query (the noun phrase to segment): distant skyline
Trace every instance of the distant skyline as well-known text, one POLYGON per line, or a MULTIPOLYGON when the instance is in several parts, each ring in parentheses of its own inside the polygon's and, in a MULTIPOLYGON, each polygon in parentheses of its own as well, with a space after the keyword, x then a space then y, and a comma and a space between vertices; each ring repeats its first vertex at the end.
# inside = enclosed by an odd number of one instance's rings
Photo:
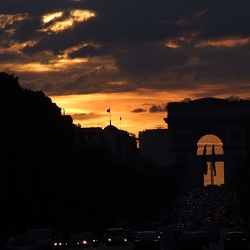
POLYGON ((112 125, 137 135, 139 131, 160 127, 168 128, 163 119, 167 116, 166 106, 168 102, 209 97, 250 99, 250 73, 249 69, 250 55, 250 17, 249 13, 250 2, 242 0, 215 1, 151 0, 62 0, 49 2, 45 0, 2 0, 0 12, 0 61, 1 71, 17 76, 22 87, 37 91, 41 90, 67 114, 72 116, 75 124, 79 124, 83 127, 104 127, 108 125, 110 118, 107 110, 110 106, 112 125))

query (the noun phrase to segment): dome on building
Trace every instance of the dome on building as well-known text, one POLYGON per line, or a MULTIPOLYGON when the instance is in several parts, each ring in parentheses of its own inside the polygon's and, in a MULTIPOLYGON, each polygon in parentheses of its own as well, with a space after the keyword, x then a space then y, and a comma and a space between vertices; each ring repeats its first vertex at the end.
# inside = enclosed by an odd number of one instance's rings
POLYGON ((107 131, 115 131, 120 130, 118 128, 112 125, 109 125, 105 127, 104 130, 107 131))

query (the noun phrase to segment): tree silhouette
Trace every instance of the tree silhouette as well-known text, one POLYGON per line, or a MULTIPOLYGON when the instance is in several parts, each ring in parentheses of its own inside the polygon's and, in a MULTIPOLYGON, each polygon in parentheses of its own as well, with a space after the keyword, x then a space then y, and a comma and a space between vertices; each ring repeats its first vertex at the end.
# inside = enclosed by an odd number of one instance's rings
POLYGON ((3 72, 0 75, 1 106, 0 115, 1 119, 0 126, 0 156, 1 178, 1 194, 4 212, 2 215, 8 217, 7 223, 12 227, 16 227, 19 222, 27 225, 36 220, 46 222, 46 217, 56 205, 55 200, 60 204, 65 203, 68 197, 64 195, 65 183, 68 183, 66 172, 68 165, 72 162, 73 142, 73 133, 72 118, 68 116, 62 116, 61 111, 45 94, 40 91, 35 92, 30 90, 24 89, 18 84, 18 78, 3 72))
POLYGON ((0 104, 0 184, 2 207, 0 233, 10 234, 19 233, 29 227, 36 227, 47 226, 72 228, 74 223, 82 227, 90 227, 103 229, 111 224, 119 217, 130 217, 136 219, 141 217, 144 210, 144 216, 152 214, 155 210, 165 208, 172 204, 179 194, 186 175, 186 168, 181 164, 167 167, 161 170, 153 170, 151 164, 145 168, 140 168, 141 164, 137 148, 131 155, 139 168, 115 161, 111 151, 103 145, 93 147, 75 144, 75 131, 77 127, 70 116, 60 114, 62 110, 41 91, 34 91, 22 88, 18 82, 18 77, 2 72, 0 72, 0 89, 1 93, 0 104))

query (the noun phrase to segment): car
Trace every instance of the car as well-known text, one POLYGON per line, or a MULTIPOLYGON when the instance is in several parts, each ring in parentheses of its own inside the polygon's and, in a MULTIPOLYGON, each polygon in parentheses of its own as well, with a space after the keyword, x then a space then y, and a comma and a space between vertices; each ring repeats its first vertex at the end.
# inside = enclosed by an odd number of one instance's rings
POLYGON ((99 237, 97 232, 89 232, 90 235, 92 240, 92 244, 95 249, 97 246, 99 246, 100 241, 99 243, 99 237))
POLYGON ((9 246, 8 249, 13 250, 35 250, 36 248, 35 244, 35 240, 34 240, 33 236, 27 235, 20 235, 12 237, 11 238, 9 242, 9 246))
POLYGON ((246 232, 242 231, 230 231, 228 232, 227 232, 224 238, 224 250, 228 250, 239 249, 245 250, 249 249, 249 240, 246 232))
POLYGON ((89 247, 92 243, 92 239, 91 235, 87 232, 82 232, 79 234, 80 246, 81 248, 85 248, 89 247))
POLYGON ((209 248, 210 242, 206 231, 199 230, 201 231, 195 231, 199 237, 200 240, 203 247, 209 248))
POLYGON ((130 229, 123 229, 124 235, 126 239, 127 237, 128 242, 133 242, 133 231, 130 229))
POLYGON ((99 244, 99 238, 97 232, 81 232, 79 235, 80 248, 81 247, 82 247, 86 248, 90 246, 91 245, 95 247, 97 247, 99 244))
POLYGON ((200 233, 196 231, 184 231, 186 232, 182 232, 179 239, 179 250, 184 250, 188 249, 197 250, 202 250, 203 248, 204 242, 202 238, 200 233))
POLYGON ((65 240, 65 236, 63 234, 59 234, 55 236, 53 240, 53 243, 54 249, 63 249, 67 248, 67 243, 68 245, 66 238, 65 240))
POLYGON ((107 246, 107 247, 121 245, 127 245, 128 243, 128 239, 124 234, 123 228, 108 228, 105 233, 104 236, 104 240, 107 246))
POLYGON ((160 250, 160 245, 161 247, 159 233, 156 231, 138 231, 136 236, 134 240, 134 250, 143 250, 145 249, 160 250))
POLYGON ((41 228, 42 229, 38 228, 39 229, 29 229, 26 231, 26 235, 32 235, 34 238, 36 245, 36 249, 40 250, 48 249, 52 249, 54 248, 54 244, 53 240, 54 240, 55 233, 53 229, 41 228))
POLYGON ((80 248, 80 239, 78 234, 72 234, 70 235, 69 236, 67 242, 69 244, 67 244, 69 248, 80 248))

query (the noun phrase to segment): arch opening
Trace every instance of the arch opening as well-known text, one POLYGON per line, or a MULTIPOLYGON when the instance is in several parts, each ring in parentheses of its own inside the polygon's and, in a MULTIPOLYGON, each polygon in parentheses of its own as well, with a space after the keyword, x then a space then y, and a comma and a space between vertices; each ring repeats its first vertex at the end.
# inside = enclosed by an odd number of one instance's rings
POLYGON ((223 143, 221 139, 215 135, 211 134, 207 134, 200 138, 197 144, 197 156, 199 156, 203 165, 203 182, 204 186, 211 185, 221 185, 225 183, 224 178, 224 156, 223 143))

